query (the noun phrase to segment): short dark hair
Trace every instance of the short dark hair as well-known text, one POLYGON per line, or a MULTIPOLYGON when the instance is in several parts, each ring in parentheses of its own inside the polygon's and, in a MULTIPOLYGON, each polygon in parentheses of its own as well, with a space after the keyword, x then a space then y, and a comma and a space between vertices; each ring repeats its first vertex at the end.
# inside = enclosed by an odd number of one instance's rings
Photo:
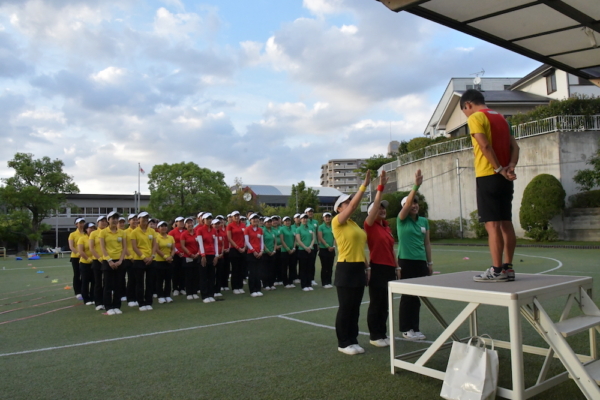
POLYGON ((468 89, 467 91, 462 94, 460 101, 460 106, 461 110, 463 109, 466 102, 470 102, 476 105, 485 105, 485 100, 483 95, 480 91, 473 89, 468 89))

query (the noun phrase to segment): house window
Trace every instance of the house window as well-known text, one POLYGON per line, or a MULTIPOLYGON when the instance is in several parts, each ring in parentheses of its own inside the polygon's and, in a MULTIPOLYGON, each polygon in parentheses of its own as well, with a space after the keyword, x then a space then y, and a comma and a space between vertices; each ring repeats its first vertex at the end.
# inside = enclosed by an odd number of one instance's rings
POLYGON ((483 90, 481 88, 481 84, 477 84, 475 85, 466 85, 467 90, 472 89, 474 89, 479 91, 483 90))
POLYGON ((554 72, 550 75, 546 76, 547 94, 549 94, 553 93, 557 91, 556 76, 554 72))
POLYGON ((578 77, 578 85, 584 85, 589 86, 587 85, 592 85, 594 84, 590 81, 584 78, 578 77))

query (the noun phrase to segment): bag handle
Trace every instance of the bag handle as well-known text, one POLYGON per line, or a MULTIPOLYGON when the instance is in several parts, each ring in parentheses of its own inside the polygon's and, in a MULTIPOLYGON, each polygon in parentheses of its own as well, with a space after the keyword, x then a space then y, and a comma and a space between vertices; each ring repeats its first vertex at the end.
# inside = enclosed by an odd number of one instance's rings
POLYGON ((473 344, 473 347, 474 346, 481 349, 486 347, 487 344, 484 338, 485 337, 489 338, 489 339, 491 343, 491 350, 494 351, 494 342, 492 338, 487 334, 483 334, 479 336, 474 336, 469 339, 468 344, 470 346, 473 339, 477 339, 477 344, 473 344))

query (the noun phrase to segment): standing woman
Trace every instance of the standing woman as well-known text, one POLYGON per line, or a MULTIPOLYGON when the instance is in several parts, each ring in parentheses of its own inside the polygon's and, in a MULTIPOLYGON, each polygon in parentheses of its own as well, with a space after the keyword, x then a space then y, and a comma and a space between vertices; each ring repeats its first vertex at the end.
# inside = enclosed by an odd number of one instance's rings
POLYGON ((370 170, 368 170, 363 183, 355 195, 342 194, 337 200, 333 208, 338 214, 332 219, 332 229, 335 240, 338 246, 338 260, 335 273, 335 284, 337 291, 339 306, 336 318, 336 331, 338 342, 338 351, 350 355, 364 353, 364 349, 358 345, 357 337, 359 332, 358 323, 364 288, 368 281, 370 271, 366 262, 365 252, 366 234, 350 217, 360 204, 363 195, 370 181, 370 170))
POLYGON ((191 217, 184 220, 185 229, 187 229, 181 233, 180 240, 183 256, 185 260, 184 268, 185 272, 185 292, 187 292, 187 300, 199 299, 197 292, 199 289, 199 278, 200 274, 199 267, 199 247, 196 234, 194 230, 194 221, 191 217))
POLYGON ((89 237, 89 243, 90 251, 92 254, 92 268, 94 276, 94 295, 93 295, 96 306, 96 311, 105 310, 105 307, 103 303, 103 284, 102 261, 100 238, 100 232, 108 226, 108 222, 106 216, 101 216, 97 218, 97 225, 98 229, 92 232, 89 237))
POLYGON ((332 215, 328 212, 323 214, 323 223, 318 228, 319 254, 321 265, 321 279, 323 288, 327 289, 332 288, 332 277, 335 254, 335 242, 331 226, 332 215))
POLYGON ((263 237, 264 247, 264 253, 262 259, 263 279, 262 281, 264 290, 276 290, 275 284, 276 268, 277 268, 276 261, 276 232, 272 227, 272 220, 269 216, 264 219, 263 237))
POLYGON ((136 278, 136 297, 140 311, 147 311, 152 310, 153 294, 155 287, 155 276, 156 274, 154 261, 155 255, 153 251, 155 247, 156 235, 156 231, 149 226, 149 214, 146 212, 142 212, 138 215, 139 225, 133 232, 132 237, 132 246, 134 254, 133 261, 133 267, 136 278))
POLYGON ((319 225, 318 220, 314 219, 314 209, 310 207, 307 207, 304 212, 308 217, 307 225, 312 231, 314 235, 314 243, 313 248, 311 254, 311 258, 309 266, 309 277, 311 281, 311 286, 317 286, 317 282, 315 281, 316 263, 317 256, 319 251, 318 230, 319 225))
POLYGON ((400 272, 394 252, 394 239, 390 228, 386 220, 386 209, 389 203, 381 198, 387 179, 385 171, 382 171, 377 189, 377 193, 374 200, 368 207, 368 214, 364 224, 370 255, 370 263, 371 273, 369 281, 369 293, 370 301, 367 318, 370 335, 370 344, 377 347, 387 347, 390 343, 387 334, 386 324, 388 316, 388 282, 393 280, 400 279, 400 272))
POLYGON ((172 282, 173 296, 186 295, 185 286, 185 272, 184 268, 185 262, 185 256, 181 247, 181 235, 185 230, 184 218, 182 216, 175 218, 174 227, 168 234, 174 238, 175 246, 175 253, 172 264, 172 282))
POLYGON ((244 294, 243 286, 245 255, 246 248, 245 247, 244 231, 246 227, 240 220, 240 213, 236 211, 231 212, 232 222, 228 224, 226 230, 227 234, 227 238, 231 246, 230 250, 231 272, 231 285, 234 294, 244 294))
POLYGON ((315 236, 311 226, 308 225, 308 218, 307 214, 303 214, 300 216, 301 226, 296 229, 296 243, 298 250, 299 269, 301 286, 303 291, 312 291, 311 279, 310 275, 313 249, 315 236))
POLYGON ((156 240, 154 253, 156 254, 157 282, 157 289, 158 301, 160 304, 173 302, 171 295, 171 285, 172 275, 171 277, 174 255, 176 250, 175 245, 175 240, 172 236, 167 234, 168 228, 168 224, 164 221, 160 221, 157 226, 159 233, 156 240))
MULTIPOLYGON (((416 194, 423 180, 420 169, 416 172, 414 185, 408 196, 402 199, 401 204, 402 208, 397 218, 398 246, 398 261, 401 272, 401 279, 407 279, 428 276, 432 275, 432 263, 429 225, 428 220, 418 215, 419 209, 418 198, 416 194)), ((418 296, 403 295, 400 302, 399 313, 399 327, 404 338, 410 340, 423 340, 427 338, 421 333, 419 328, 420 316, 420 300, 418 296)))
POLYGON ((279 230, 279 234, 281 246, 281 259, 282 277, 285 288, 296 288, 292 281, 296 278, 294 274, 297 262, 297 256, 295 244, 295 234, 291 226, 291 219, 288 215, 282 218, 283 225, 279 230))
POLYGON ((77 218, 75 221, 76 230, 69 235, 68 240, 69 247, 71 251, 70 260, 73 271, 73 284, 72 284, 77 300, 83 300, 82 291, 82 279, 80 271, 80 254, 78 251, 78 242, 80 237, 87 236, 84 230, 86 222, 84 218, 77 218))
POLYGON ((272 229, 275 235, 275 263, 275 271, 274 286, 283 285, 283 281, 281 259, 281 243, 279 231, 281 227, 280 224, 280 218, 277 214, 271 217, 272 223, 272 229))
MULTIPOLYGON (((126 289, 127 285, 126 282, 127 264, 126 260, 129 258, 129 254, 130 253, 126 252, 122 265, 119 269, 119 273, 121 282, 122 294, 121 301, 127 301, 126 293, 126 289)), ((125 227, 126 223, 126 219, 121 216, 118 221, 118 229, 124 231, 128 228, 125 227)))
POLYGON ((108 220, 109 226, 100 232, 100 243, 103 256, 102 267, 104 278, 103 299, 103 303, 107 311, 106 315, 115 315, 122 314, 121 307, 121 296, 123 291, 121 275, 118 269, 123 268, 122 264, 127 251, 126 240, 126 235, 124 231, 118 228, 119 214, 114 211, 108 214, 108 220))
MULTIPOLYGON (((302 283, 301 282, 299 278, 298 267, 299 261, 298 257, 299 255, 300 254, 296 253, 296 264, 294 265, 293 272, 293 283, 298 284, 302 283)), ((301 214, 297 213, 293 216, 292 230, 294 234, 294 239, 297 229, 301 226, 301 222, 300 218, 301 214)), ((294 242, 297 251, 299 249, 294 242)))
POLYGON ((203 215, 204 223, 204 228, 197 231, 197 240, 199 244, 199 252, 201 256, 200 261, 201 266, 199 279, 201 295, 204 303, 214 302, 216 278, 216 266, 219 258, 218 239, 216 230, 212 223, 213 219, 212 214, 207 212, 203 215))
POLYGON ((79 262, 81 278, 81 294, 85 305, 94 305, 93 299, 94 287, 94 277, 92 267, 92 256, 89 245, 89 234, 96 230, 96 225, 91 222, 85 225, 84 235, 80 236, 77 242, 77 253, 80 255, 79 262))
POLYGON ((136 299, 136 284, 135 273, 133 267, 133 261, 134 253, 132 243, 133 231, 138 227, 138 218, 137 214, 129 214, 128 217, 129 227, 125 230, 127 246, 127 253, 123 263, 127 278, 126 288, 125 292, 129 307, 134 307, 138 306, 136 299))
POLYGON ((251 226, 246 227, 244 237, 247 250, 247 256, 246 254, 248 273, 249 277, 248 281, 249 289, 252 297, 258 297, 262 296, 261 287, 260 273, 264 248, 263 235, 262 229, 258 226, 259 220, 258 214, 253 214, 249 217, 251 226))
POLYGON ((216 227, 219 240, 219 249, 223 251, 217 265, 217 280, 215 290, 216 291, 215 296, 221 295, 220 291, 225 291, 229 290, 229 283, 228 281, 231 268, 230 267, 229 254, 230 244, 228 240, 224 218, 217 216, 217 219, 221 222, 216 227))

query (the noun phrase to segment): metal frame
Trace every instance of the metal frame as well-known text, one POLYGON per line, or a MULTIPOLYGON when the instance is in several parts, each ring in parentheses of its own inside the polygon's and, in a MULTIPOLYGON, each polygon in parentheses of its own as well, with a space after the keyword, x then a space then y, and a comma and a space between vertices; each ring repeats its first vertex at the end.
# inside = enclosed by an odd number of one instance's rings
MULTIPOLYGON (((547 342, 547 327, 540 322, 539 313, 545 314, 540 301, 561 296, 569 296, 560 320, 567 318, 574 300, 580 302, 580 291, 592 292, 592 277, 567 277, 572 279, 564 284, 541 285, 532 289, 515 293, 494 291, 500 285, 505 287, 511 283, 490 284, 480 283, 481 290, 470 290, 445 286, 430 286, 425 284, 430 277, 425 277, 402 281, 393 281, 388 284, 389 318, 389 337, 394 337, 394 295, 403 294, 419 296, 424 304, 444 329, 438 338, 427 348, 396 356, 396 343, 393 339, 390 343, 390 358, 391 374, 396 373, 396 367, 442 380, 445 376, 445 372, 424 366, 434 354, 441 350, 451 347, 453 340, 467 342, 469 337, 460 339, 455 334, 456 330, 468 321, 471 336, 479 335, 479 327, 477 317, 477 309, 481 304, 506 307, 508 311, 508 319, 510 331, 510 341, 494 340, 494 345, 499 348, 509 349, 511 353, 512 389, 498 387, 497 395, 505 398, 521 400, 527 399, 569 379, 569 363, 573 363, 573 359, 566 361, 551 348, 544 348, 522 344, 521 314, 547 342), (523 353, 535 354, 546 357, 535 385, 525 389, 523 357, 523 353), (430 298, 456 301, 469 303, 449 325, 429 300, 430 298), (560 358, 568 370, 562 373, 547 379, 550 363, 555 358, 560 358), (406 361, 419 357, 415 362, 406 361)), ((590 355, 573 355, 580 362, 590 362, 596 359, 596 337, 590 329, 590 355)), ((478 272, 469 271, 456 273, 469 280, 478 272)), ((537 275, 519 274, 517 278, 527 276, 533 277, 537 275)), ((438 279, 444 276, 439 274, 438 279)))

